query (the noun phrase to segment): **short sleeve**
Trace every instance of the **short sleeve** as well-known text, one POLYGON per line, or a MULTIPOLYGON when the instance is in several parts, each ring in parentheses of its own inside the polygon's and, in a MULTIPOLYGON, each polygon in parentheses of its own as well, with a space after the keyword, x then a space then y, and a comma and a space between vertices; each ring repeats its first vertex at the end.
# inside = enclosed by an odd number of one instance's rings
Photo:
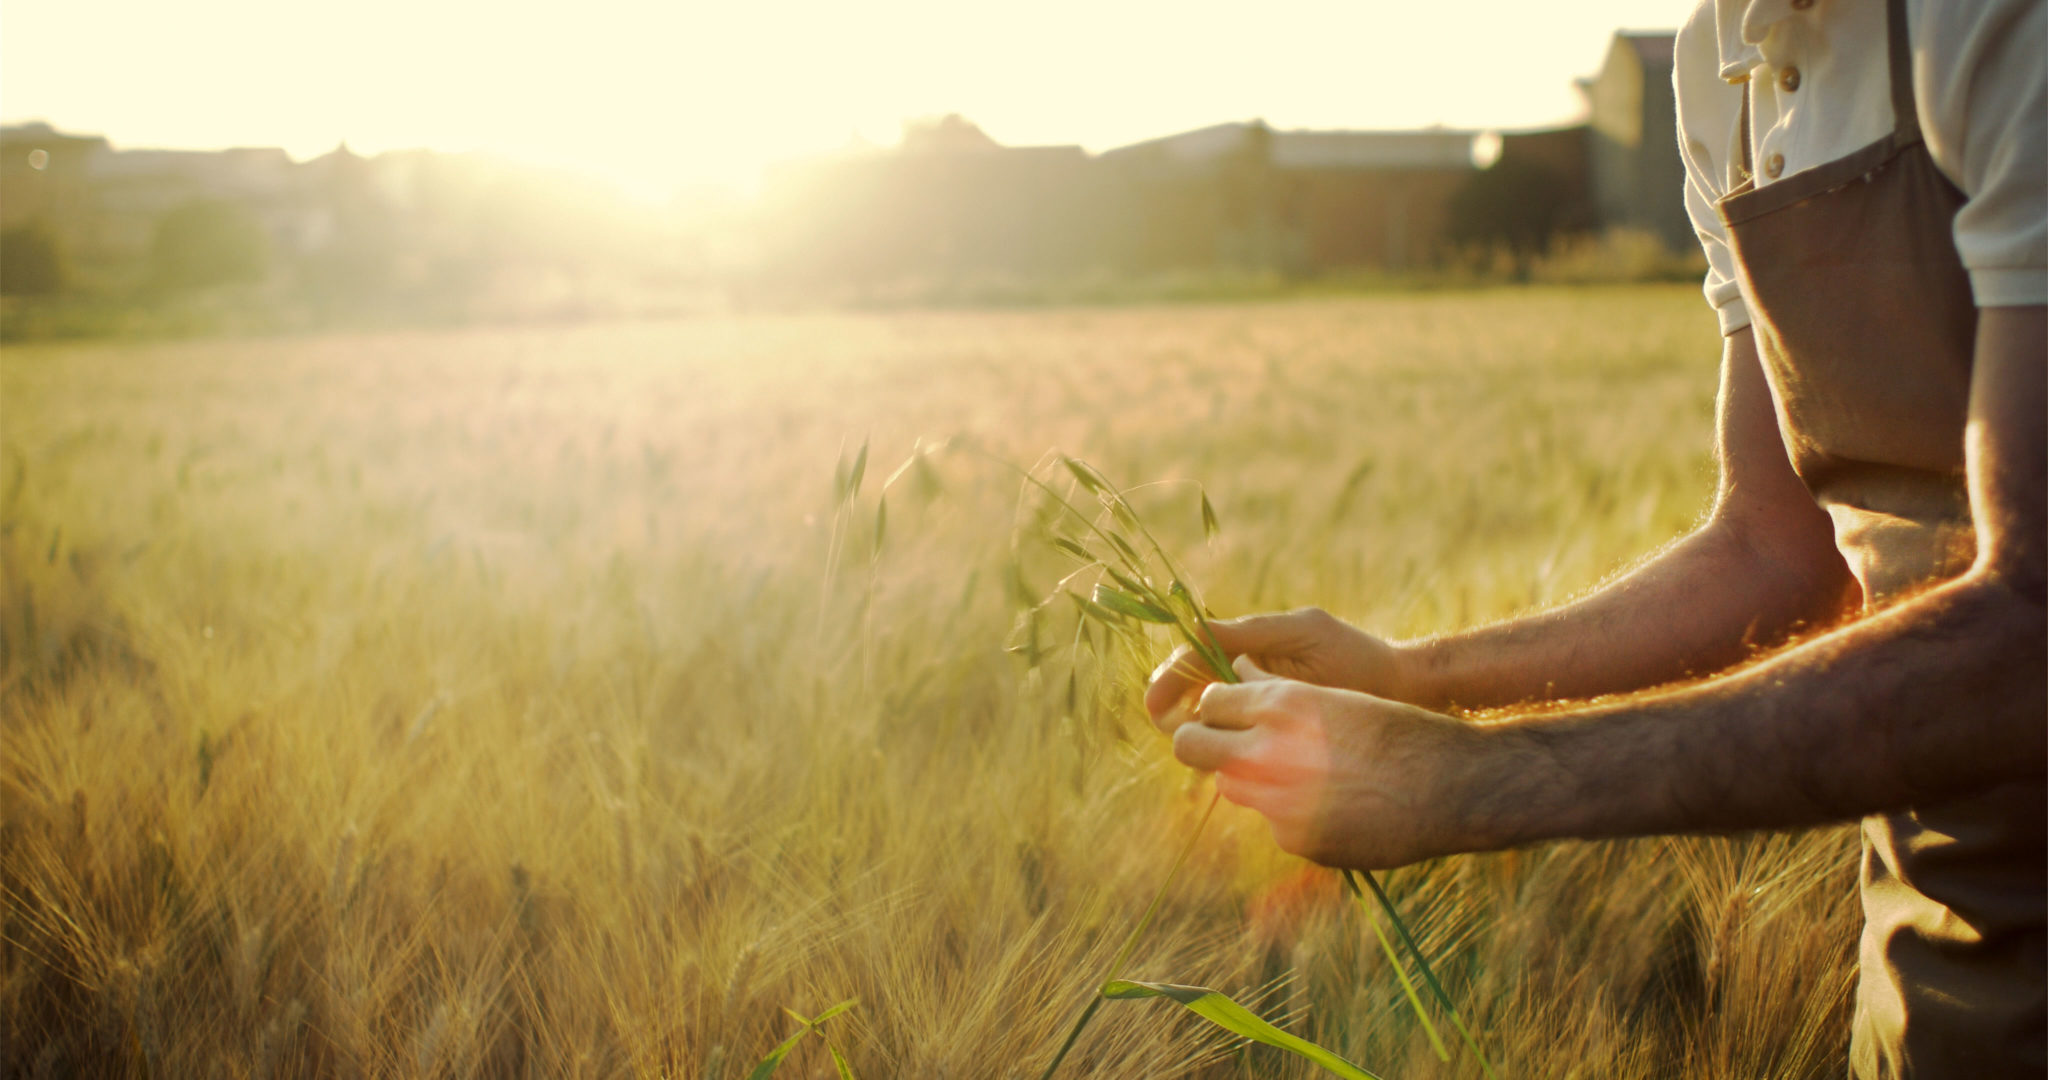
POLYGON ((1973 4, 1921 3, 1913 27, 1915 93, 1927 144, 1936 163, 1967 197, 1954 222, 1954 239, 1979 307, 2048 304, 2048 91, 2048 6, 2034 0, 2000 0, 1973 4))
POLYGON ((1715 311, 1724 336, 1750 325, 1750 317, 1739 287, 1735 257, 1715 204, 1732 186, 1739 155, 1741 88, 1721 80, 1718 42, 1712 0, 1704 0, 1676 37, 1673 74, 1678 146, 1684 166, 1684 204, 1708 264, 1702 292, 1715 311))

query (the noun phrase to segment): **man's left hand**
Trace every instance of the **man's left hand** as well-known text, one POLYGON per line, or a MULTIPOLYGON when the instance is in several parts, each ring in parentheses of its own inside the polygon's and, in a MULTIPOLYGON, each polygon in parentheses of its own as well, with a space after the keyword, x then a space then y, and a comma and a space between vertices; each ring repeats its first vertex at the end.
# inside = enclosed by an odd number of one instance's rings
POLYGON ((1274 677, 1242 657, 1235 666, 1244 683, 1212 683, 1203 692, 1193 720, 1174 731, 1174 754, 1189 766, 1216 771, 1221 796, 1266 816, 1280 848, 1323 864, 1368 869, 1391 868, 1434 856, 1490 846, 1468 805, 1487 742, 1482 728, 1387 699, 1274 677))

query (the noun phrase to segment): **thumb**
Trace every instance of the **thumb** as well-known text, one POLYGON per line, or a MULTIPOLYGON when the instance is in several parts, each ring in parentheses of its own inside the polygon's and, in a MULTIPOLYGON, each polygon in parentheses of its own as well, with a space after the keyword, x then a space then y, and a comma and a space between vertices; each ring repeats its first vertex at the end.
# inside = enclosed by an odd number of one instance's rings
POLYGON ((1274 679, 1278 677, 1264 670, 1255 663, 1249 654, 1241 654, 1234 660, 1233 667, 1242 682, 1247 683, 1274 679))

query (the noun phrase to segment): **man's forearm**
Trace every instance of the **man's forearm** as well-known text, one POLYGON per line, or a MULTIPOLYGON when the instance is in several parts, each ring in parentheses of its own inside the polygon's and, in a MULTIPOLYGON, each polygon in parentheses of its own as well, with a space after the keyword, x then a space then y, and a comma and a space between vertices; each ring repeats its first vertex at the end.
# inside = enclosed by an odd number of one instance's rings
POLYGON ((1774 563, 1760 556, 1732 524, 1717 518, 1637 569, 1578 602, 1540 614, 1471 631, 1407 644, 1418 677, 1410 701, 1426 707, 1486 708, 1543 699, 1580 698, 1635 690, 1722 670, 1746 658, 1753 649, 1777 643, 1798 627, 1832 622, 1843 612, 1849 580, 1845 570, 1828 573, 1774 563))
POLYGON ((2048 646, 2040 597, 1975 572, 1914 600, 1792 649, 1751 669, 1669 694, 1568 713, 1514 719, 1488 725, 1462 783, 1469 835, 1462 847, 1482 849, 1558 837, 1596 837, 1803 826, 1920 804, 2001 782, 2042 777, 2048 748, 2048 646))
POLYGON ((1796 628, 1831 622, 1845 612, 1854 582, 1834 545, 1832 522, 1814 503, 1787 459, 1772 396, 1750 331, 1746 328, 1726 338, 1717 404, 1717 448, 1722 473, 1714 516, 1707 525, 1582 601, 1542 615, 1418 644, 1413 655, 1420 692, 1408 699, 1424 706, 1490 707, 1540 699, 1579 698, 1637 690, 1723 669, 1745 658, 1751 648, 1776 644, 1796 628))

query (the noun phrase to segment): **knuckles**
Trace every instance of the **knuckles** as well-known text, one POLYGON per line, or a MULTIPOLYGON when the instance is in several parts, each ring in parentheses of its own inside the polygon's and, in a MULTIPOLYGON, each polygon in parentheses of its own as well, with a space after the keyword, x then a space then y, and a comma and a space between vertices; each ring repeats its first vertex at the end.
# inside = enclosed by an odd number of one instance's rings
POLYGON ((1291 613, 1294 619, 1308 629, 1322 631, 1333 628, 1339 621, 1335 616, 1319 606, 1309 606, 1297 609, 1291 613))
POLYGON ((1320 722, 1322 705, 1318 692, 1308 684, 1292 681, 1273 683, 1264 703, 1261 719, 1278 724, 1312 724, 1320 722))

